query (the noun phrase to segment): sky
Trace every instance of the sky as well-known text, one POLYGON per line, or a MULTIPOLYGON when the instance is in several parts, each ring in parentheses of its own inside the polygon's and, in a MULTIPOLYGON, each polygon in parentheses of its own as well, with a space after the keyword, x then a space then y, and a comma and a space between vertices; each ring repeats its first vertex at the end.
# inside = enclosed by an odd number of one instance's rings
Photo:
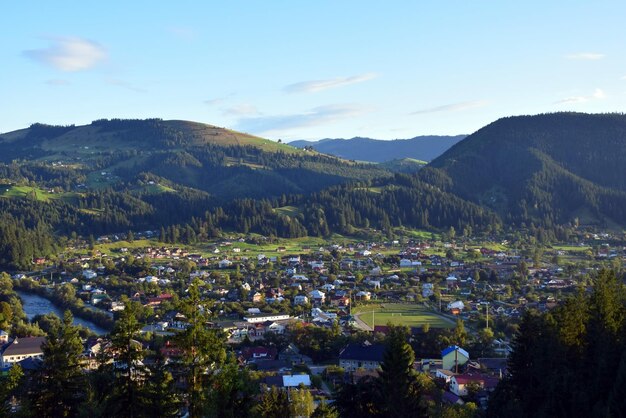
POLYGON ((598 112, 623 112, 626 108, 626 1, 546 0, 419 1, 320 0, 310 1, 141 1, 25 1, 4 2, 0 30, 0 133, 24 128, 35 122, 54 124, 85 124, 101 118, 157 118, 191 120, 234 129, 276 140, 366 137, 390 139, 429 135, 469 134, 503 116, 563 111, 598 112))

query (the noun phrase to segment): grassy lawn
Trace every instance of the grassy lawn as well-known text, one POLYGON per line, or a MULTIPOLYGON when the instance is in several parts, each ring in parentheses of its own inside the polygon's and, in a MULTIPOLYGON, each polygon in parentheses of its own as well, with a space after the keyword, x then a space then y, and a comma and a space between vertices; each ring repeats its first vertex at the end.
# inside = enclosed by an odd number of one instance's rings
POLYGON ((423 306, 412 304, 391 304, 386 303, 382 304, 374 304, 356 307, 351 311, 356 315, 358 315, 361 320, 371 327, 374 317, 375 325, 386 325, 390 323, 394 325, 403 325, 411 327, 419 327, 425 324, 429 324, 432 328, 453 328, 454 324, 443 318, 427 310, 423 306))

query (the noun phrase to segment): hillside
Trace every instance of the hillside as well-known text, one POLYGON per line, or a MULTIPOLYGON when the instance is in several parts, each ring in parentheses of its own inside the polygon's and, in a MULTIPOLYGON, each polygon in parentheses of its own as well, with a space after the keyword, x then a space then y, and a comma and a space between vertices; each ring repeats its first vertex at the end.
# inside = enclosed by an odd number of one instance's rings
POLYGON ((316 151, 355 161, 382 162, 406 158, 410 158, 425 161, 430 161, 437 157, 466 136, 464 135, 456 136, 419 136, 411 139, 383 140, 356 137, 351 139, 325 139, 317 141, 291 141, 290 145, 300 148, 311 147, 316 151))
POLYGON ((421 178, 467 199, 494 209, 506 220, 517 222, 537 222, 547 225, 571 222, 577 218, 579 222, 626 225, 626 157, 626 116, 619 114, 556 113, 533 116, 512 117, 501 119, 479 130, 451 148, 420 172, 421 178))
POLYGON ((242 197, 259 197, 276 196, 285 193, 306 193, 347 181, 369 179, 386 174, 383 169, 356 164, 272 141, 210 125, 187 121, 151 119, 147 120, 115 120, 97 120, 86 126, 55 126, 35 124, 28 128, 0 135, 0 163, 8 164, 19 159, 19 167, 13 166, 12 170, 0 168, 0 179, 12 181, 35 180, 43 187, 59 187, 66 191, 87 191, 108 188, 142 187, 143 182, 162 183, 169 189, 191 188, 208 193, 223 200, 242 197))

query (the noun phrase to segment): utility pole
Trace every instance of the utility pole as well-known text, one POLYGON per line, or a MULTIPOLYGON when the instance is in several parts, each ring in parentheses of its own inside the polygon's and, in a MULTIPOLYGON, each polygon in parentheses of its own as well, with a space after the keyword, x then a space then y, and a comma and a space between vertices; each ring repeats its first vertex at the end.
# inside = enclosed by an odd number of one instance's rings
POLYGON ((486 305, 486 328, 489 329, 489 302, 487 302, 486 305))

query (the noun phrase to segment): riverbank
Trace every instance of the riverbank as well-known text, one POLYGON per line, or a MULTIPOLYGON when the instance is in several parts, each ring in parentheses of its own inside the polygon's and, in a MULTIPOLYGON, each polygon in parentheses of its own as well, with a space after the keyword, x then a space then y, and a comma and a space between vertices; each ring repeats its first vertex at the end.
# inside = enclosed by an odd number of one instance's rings
POLYGON ((13 285, 18 293, 24 293, 34 295, 42 298, 50 302, 53 307, 61 312, 67 309, 71 311, 75 318, 91 323, 95 326, 104 331, 99 334, 105 334, 111 331, 114 326, 114 319, 105 312, 91 309, 83 304, 82 300, 76 298, 68 300, 60 300, 56 292, 52 291, 45 287, 39 286, 37 282, 30 281, 26 283, 23 281, 19 281, 13 285))
MULTIPOLYGON (((53 313, 60 318, 63 318, 63 310, 54 305, 51 300, 33 293, 17 290, 16 292, 22 302, 23 311, 30 322, 36 315, 44 315, 49 313, 53 313)), ((85 327, 97 335, 103 335, 108 333, 107 330, 89 321, 74 315, 74 324, 85 327)))

